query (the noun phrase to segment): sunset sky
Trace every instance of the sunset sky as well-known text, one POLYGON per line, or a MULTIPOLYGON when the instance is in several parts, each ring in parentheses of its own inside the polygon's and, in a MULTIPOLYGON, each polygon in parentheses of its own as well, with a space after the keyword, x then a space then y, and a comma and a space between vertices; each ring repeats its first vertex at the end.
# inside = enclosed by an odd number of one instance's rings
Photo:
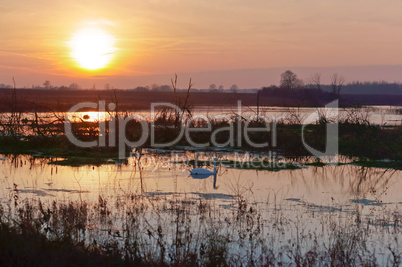
MULTIPOLYGON (((267 75, 267 81, 247 79, 247 75, 232 78, 227 70, 244 70, 243 75, 253 69, 275 69, 277 73, 286 68, 308 67, 311 72, 330 72, 334 66, 350 81, 366 77, 402 82, 402 74, 396 71, 392 74, 365 71, 364 76, 347 72, 347 66, 383 66, 399 68, 402 64, 402 1, 358 0, 252 0, 248 1, 232 0, 146 0, 142 1, 124 0, 107 1, 103 0, 90 1, 40 0, 36 1, 20 0, 1 0, 0 5, 1 14, 0 19, 0 83, 11 84, 14 76, 19 87, 41 84, 48 79, 55 85, 68 85, 74 82, 87 89, 96 83, 96 88, 102 88, 106 82, 120 88, 131 88, 140 85, 169 84, 168 77, 177 72, 183 79, 193 75, 204 79, 194 81, 197 88, 208 87, 210 83, 223 84, 227 87, 236 82, 242 88, 254 88, 276 83, 280 80, 267 75), (103 68, 96 70, 87 70, 72 56, 72 41, 77 33, 93 28, 112 38, 110 47, 103 50, 110 60, 103 68), (195 73, 213 73, 214 75, 199 76, 195 73)), ((87 47, 82 54, 90 53, 92 47, 87 47)), ((307 71, 300 77, 306 79, 307 71)))

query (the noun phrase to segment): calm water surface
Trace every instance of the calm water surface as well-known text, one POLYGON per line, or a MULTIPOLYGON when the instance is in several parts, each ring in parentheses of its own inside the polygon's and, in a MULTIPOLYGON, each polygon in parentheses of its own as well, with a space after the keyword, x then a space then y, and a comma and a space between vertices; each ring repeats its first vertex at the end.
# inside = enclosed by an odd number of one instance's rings
MULTIPOLYGON (((1 195, 4 202, 16 184, 21 194, 29 198, 42 197, 40 198, 75 199, 84 198, 90 200, 96 200, 100 194, 112 196, 116 191, 128 191, 140 194, 187 194, 196 197, 214 198, 224 202, 229 198, 237 196, 240 190, 257 202, 277 201, 278 204, 303 203, 319 206, 352 205, 357 203, 363 207, 390 206, 396 207, 402 203, 402 172, 397 170, 361 167, 350 164, 340 165, 327 165, 323 167, 307 166, 300 164, 300 169, 293 170, 263 171, 230 168, 224 165, 218 167, 217 188, 213 188, 213 176, 201 180, 192 178, 188 171, 192 166, 181 163, 176 163, 178 154, 183 159, 194 159, 194 154, 187 152, 172 155, 150 152, 142 157, 139 164, 137 157, 128 158, 124 164, 113 163, 100 166, 84 166, 76 167, 52 165, 57 159, 45 158, 24 155, 16 156, 3 156, 0 162, 1 195)), ((222 154, 215 155, 210 154, 206 159, 217 156, 222 158, 222 154)))
MULTIPOLYGON (((302 122, 311 114, 316 114, 320 113, 326 115, 324 108, 292 107, 277 107, 263 106, 258 109, 256 106, 226 107, 206 107, 195 107, 193 111, 193 115, 201 115, 210 118, 230 118, 240 114, 245 118, 249 118, 257 115, 257 109, 259 115, 264 117, 267 121, 277 121, 282 120, 294 122, 302 122)), ((340 119, 358 120, 366 120, 372 124, 383 125, 401 125, 402 121, 402 106, 367 106, 360 108, 341 108, 335 109, 340 119)), ((72 121, 103 121, 110 118, 110 114, 106 112, 94 112, 75 112, 67 113, 63 112, 51 113, 38 113, 39 119, 45 121, 54 121, 60 118, 64 118, 68 113, 68 118, 72 121)), ((149 110, 130 111, 128 114, 134 116, 138 119, 143 119, 148 120, 153 116, 158 115, 158 110, 153 111, 149 110)), ((21 119, 25 119, 29 122, 35 119, 35 113, 23 113, 21 119)), ((0 119, 6 119, 10 114, 4 113, 0 115, 0 119)))
MULTIPOLYGON (((378 262, 387 262, 391 254, 386 246, 390 244, 397 247, 401 225, 396 223, 402 219, 402 172, 396 170, 361 167, 350 164, 338 165, 327 165, 323 167, 306 166, 300 163, 300 168, 295 170, 263 171, 230 168, 218 165, 216 187, 213 186, 213 176, 201 180, 192 178, 187 170, 194 167, 183 163, 175 163, 179 159, 194 159, 194 152, 176 151, 172 154, 149 150, 139 160, 132 156, 123 164, 111 161, 109 165, 76 167, 52 165, 56 158, 43 158, 25 155, 15 156, 1 156, 0 167, 0 195, 3 206, 11 205, 17 188, 20 201, 40 201, 44 203, 76 201, 80 202, 97 203, 100 195, 111 203, 122 195, 127 194, 151 198, 157 201, 159 196, 172 201, 180 198, 195 202, 206 201, 213 203, 217 220, 226 213, 234 214, 239 199, 244 199, 259 210, 267 235, 267 242, 274 249, 280 250, 289 245, 295 246, 295 236, 304 237, 301 245, 306 248, 317 246, 317 239, 325 245, 334 238, 329 229, 333 223, 348 230, 348 226, 366 222, 370 234, 367 238, 367 251, 375 252, 378 262)), ((107 236, 102 237, 103 229, 110 227, 116 231, 122 231, 118 221, 104 225, 97 223, 89 229, 100 229, 96 234, 97 238, 111 238, 107 236)), ((151 214, 147 224, 157 223, 164 216, 170 216, 169 213, 160 213, 151 209, 146 212, 151 214)), ((201 159, 231 157, 222 153, 210 152, 202 155, 201 159)), ((230 249, 239 252, 243 251, 241 243, 231 245, 230 249)))

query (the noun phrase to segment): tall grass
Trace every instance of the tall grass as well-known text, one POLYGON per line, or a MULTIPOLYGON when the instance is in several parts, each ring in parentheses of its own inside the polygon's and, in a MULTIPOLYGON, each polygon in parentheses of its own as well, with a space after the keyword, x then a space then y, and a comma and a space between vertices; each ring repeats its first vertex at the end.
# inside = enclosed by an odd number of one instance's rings
MULTIPOLYGON (((123 192, 112 197, 100 196, 96 202, 80 201, 60 201, 44 202, 40 200, 20 198, 17 184, 7 202, 0 207, 0 229, 1 241, 0 260, 2 265, 52 265, 59 259, 63 259, 62 265, 81 264, 121 265, 170 266, 326 266, 374 266, 379 265, 396 266, 400 265, 402 252, 399 245, 401 230, 401 214, 397 211, 383 209, 382 217, 366 217, 361 215, 358 203, 350 215, 348 211, 342 212, 318 211, 305 203, 296 209, 278 205, 274 199, 269 199, 264 203, 252 201, 248 190, 241 190, 233 184, 233 197, 230 203, 223 203, 213 198, 207 199, 185 194, 160 195, 156 194, 137 194, 138 192, 123 192)), ((344 207, 347 211, 351 207, 344 207)))
MULTIPOLYGON (((247 150, 258 150, 263 151, 278 150, 287 157, 301 157, 310 155, 302 141, 303 117, 298 109, 289 108, 286 116, 279 120, 264 121, 261 117, 247 118, 234 114, 219 118, 207 118, 210 125, 210 131, 204 130, 208 125, 206 121, 202 119, 190 120, 192 116, 192 108, 188 101, 191 84, 191 80, 185 99, 179 97, 175 100, 179 110, 167 109, 161 109, 154 118, 145 119, 148 134, 144 147, 151 147, 151 127, 154 131, 154 141, 159 144, 177 140, 173 145, 188 146, 192 144, 185 135, 177 139, 184 127, 203 129, 203 131, 192 131, 189 135, 193 143, 213 145, 211 141, 212 133, 215 141, 220 146, 232 147, 247 150), (250 128, 265 128, 267 123, 272 131, 256 132, 248 132, 251 141, 258 144, 269 143, 264 147, 256 148, 245 140, 244 130, 246 125, 250 128), (241 137, 236 129, 242 129, 241 137)), ((65 150, 73 156, 77 154, 104 157, 116 156, 119 148, 109 143, 110 136, 116 136, 115 144, 119 144, 119 138, 125 138, 132 142, 140 140, 144 132, 140 120, 131 115, 136 114, 122 111, 117 108, 113 111, 109 111, 110 117, 108 122, 77 120, 70 123, 74 137, 82 141, 91 141, 98 140, 101 135, 105 135, 106 144, 102 147, 82 148, 74 146, 65 135, 65 117, 61 114, 54 114, 50 117, 42 117, 35 113, 32 119, 23 118, 22 113, 16 111, 10 114, 3 114, 0 118, 0 141, 2 152, 21 152, 29 150, 40 150, 49 154, 62 156, 65 150), (114 131, 118 129, 117 125, 129 117, 134 117, 126 123, 125 133, 114 132, 110 126, 111 122, 115 123, 114 131), (101 123, 107 126, 103 133, 100 129, 101 123)), ((367 111, 360 108, 353 108, 348 110, 347 116, 331 119, 322 114, 317 122, 311 124, 304 129, 304 136, 307 143, 316 149, 324 151, 326 143, 326 123, 337 123, 339 127, 339 152, 344 155, 372 159, 381 159, 402 160, 402 153, 399 149, 402 145, 402 126, 371 125, 369 119, 367 111)), ((126 147, 127 156, 131 151, 133 147, 126 147)), ((14 105, 16 100, 10 100, 14 105)))

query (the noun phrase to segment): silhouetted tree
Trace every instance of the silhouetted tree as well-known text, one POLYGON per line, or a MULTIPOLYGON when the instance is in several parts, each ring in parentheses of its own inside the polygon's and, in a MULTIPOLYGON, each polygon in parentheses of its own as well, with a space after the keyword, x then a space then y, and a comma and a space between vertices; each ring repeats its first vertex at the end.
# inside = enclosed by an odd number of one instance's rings
POLYGON ((0 86, 0 88, 12 88, 12 86, 11 85, 7 85, 3 83, 1 83, 0 86))
POLYGON ((288 70, 281 74, 280 85, 281 88, 294 89, 303 87, 303 81, 297 78, 297 75, 290 70, 288 70))
POLYGON ((233 84, 230 88, 231 91, 236 92, 240 89, 239 88, 236 84, 233 84))
POLYGON ((52 83, 48 80, 46 80, 43 85, 44 85, 45 88, 48 89, 52 87, 51 84, 52 83))
POLYGON ((217 86, 214 84, 210 84, 209 89, 210 91, 214 91, 217 90, 217 86))
POLYGON ((79 85, 76 83, 72 83, 69 85, 69 89, 73 89, 74 90, 79 89, 79 85))
POLYGON ((336 73, 334 73, 331 78, 331 89, 333 94, 339 96, 343 85, 344 85, 345 80, 344 77, 341 76, 336 73))
POLYGON ((221 84, 218 88, 219 91, 223 91, 224 90, 224 86, 222 85, 221 84))
POLYGON ((314 88, 319 89, 317 90, 321 90, 321 74, 317 72, 315 73, 310 76, 309 81, 308 81, 310 85, 314 88))

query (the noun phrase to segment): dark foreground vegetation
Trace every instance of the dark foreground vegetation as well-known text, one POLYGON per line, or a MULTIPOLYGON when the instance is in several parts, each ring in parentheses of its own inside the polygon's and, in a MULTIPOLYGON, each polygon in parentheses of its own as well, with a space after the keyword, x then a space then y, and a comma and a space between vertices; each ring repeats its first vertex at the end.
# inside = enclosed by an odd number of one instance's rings
POLYGON ((120 255, 109 255, 97 249, 87 247, 75 242, 67 237, 60 240, 48 240, 44 234, 39 233, 34 229, 21 226, 21 228, 15 227, 2 223, 0 227, 0 265, 3 266, 134 266, 134 262, 130 262, 129 260, 123 261, 120 255))
POLYGON ((0 266, 7 266, 379 266, 400 266, 402 253, 398 244, 401 229, 400 216, 392 210, 382 209, 381 215, 367 219, 361 215, 359 204, 355 204, 353 215, 344 218, 339 208, 332 207, 339 212, 334 213, 328 211, 321 214, 309 209, 309 204, 303 205, 299 211, 293 211, 291 215, 273 199, 258 204, 250 201, 242 189, 230 197, 231 204, 224 208, 211 199, 196 199, 182 195, 140 194, 126 191, 109 198, 100 195, 97 202, 79 201, 44 202, 32 199, 20 200, 18 188, 16 184, 7 204, 0 205, 0 266), (384 256, 380 259, 376 253, 384 256))

